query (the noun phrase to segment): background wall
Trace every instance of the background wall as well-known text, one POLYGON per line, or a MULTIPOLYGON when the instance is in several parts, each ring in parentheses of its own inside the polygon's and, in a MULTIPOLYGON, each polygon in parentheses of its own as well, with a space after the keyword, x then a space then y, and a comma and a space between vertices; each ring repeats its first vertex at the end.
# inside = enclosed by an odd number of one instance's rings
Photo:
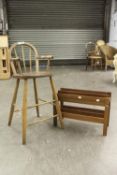
POLYGON ((0 0, 0 34, 6 34, 8 30, 8 26, 7 17, 6 5, 6 1, 4 0, 0 0))
POLYGON ((2 12, 2 0, 0 0, 0 32, 2 32, 2 23, 3 19, 2 12))
POLYGON ((109 39, 109 43, 113 46, 117 48, 117 0, 112 0, 111 14, 110 25, 110 30, 109 39))

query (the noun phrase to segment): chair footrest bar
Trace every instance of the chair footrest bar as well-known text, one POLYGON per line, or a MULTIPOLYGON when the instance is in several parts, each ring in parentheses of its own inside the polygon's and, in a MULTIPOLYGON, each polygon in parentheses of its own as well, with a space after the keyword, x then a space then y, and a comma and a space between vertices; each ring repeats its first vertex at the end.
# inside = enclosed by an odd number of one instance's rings
MULTIPOLYGON (((51 100, 53 101, 47 101, 42 103, 34 104, 36 105, 27 106, 27 109, 35 108, 35 107, 48 104, 52 104, 53 105, 55 101, 56 100, 51 100)), ((16 112, 22 111, 22 109, 18 109, 18 108, 13 111, 16 112)), ((16 106, 15 104, 14 106, 16 106)))
POLYGON ((58 116, 58 113, 57 115, 51 116, 45 116, 33 119, 33 121, 32 122, 27 125, 30 126, 31 126, 38 123, 45 121, 47 121, 47 120, 58 116))
POLYGON ((28 109, 32 108, 43 105, 49 104, 53 104, 54 103, 53 99, 52 101, 47 101, 42 103, 34 104, 36 105, 27 106, 28 109))
POLYGON ((49 102, 46 100, 40 98, 37 100, 45 102, 52 103, 57 102, 54 100, 52 100, 49 102))

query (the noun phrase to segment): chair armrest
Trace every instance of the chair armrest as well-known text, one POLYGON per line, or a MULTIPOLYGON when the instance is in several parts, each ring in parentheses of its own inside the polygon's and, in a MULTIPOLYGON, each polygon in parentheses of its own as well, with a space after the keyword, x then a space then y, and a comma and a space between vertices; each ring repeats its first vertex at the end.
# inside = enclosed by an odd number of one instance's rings
POLYGON ((46 62, 45 66, 47 71, 50 70, 50 62, 54 57, 51 55, 42 55, 37 58, 39 62, 40 61, 45 61, 46 62))
POLYGON ((37 58, 40 60, 52 60, 54 57, 51 55, 42 55, 37 58))
POLYGON ((21 59, 18 57, 13 58, 9 59, 12 61, 17 61, 21 59))

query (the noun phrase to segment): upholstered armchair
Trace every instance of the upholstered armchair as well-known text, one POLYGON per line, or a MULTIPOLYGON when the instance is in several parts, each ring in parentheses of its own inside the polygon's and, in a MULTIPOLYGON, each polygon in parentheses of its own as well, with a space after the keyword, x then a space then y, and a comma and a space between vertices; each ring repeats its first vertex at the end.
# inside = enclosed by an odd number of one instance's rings
POLYGON ((105 62, 105 69, 106 71, 108 66, 113 66, 114 55, 117 53, 117 49, 113 47, 106 44, 104 45, 99 46, 100 50, 105 62))

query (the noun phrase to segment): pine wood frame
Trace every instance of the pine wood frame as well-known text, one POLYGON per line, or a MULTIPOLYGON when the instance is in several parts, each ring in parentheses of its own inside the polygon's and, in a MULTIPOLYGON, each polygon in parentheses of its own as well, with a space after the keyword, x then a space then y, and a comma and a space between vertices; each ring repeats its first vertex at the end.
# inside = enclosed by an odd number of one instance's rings
POLYGON ((0 37, 0 79, 3 80, 11 78, 10 77, 10 60, 9 55, 8 40, 8 36, 7 35, 3 35, 1 36, 0 37))
POLYGON ((13 44, 10 49, 11 62, 11 66, 13 74, 13 76, 16 80, 16 83, 13 97, 11 105, 8 123, 9 126, 11 126, 13 116, 14 112, 17 112, 21 110, 22 114, 22 144, 26 144, 26 130, 28 125, 30 126, 35 123, 44 121, 57 116, 60 122, 61 128, 65 127, 64 126, 62 116, 58 99, 55 87, 50 70, 50 61, 53 57, 54 56, 47 55, 43 56, 39 56, 39 55, 36 49, 32 44, 24 42, 19 42, 14 44, 13 44), (37 86, 37 79, 40 78, 45 78, 45 77, 49 78, 50 85, 52 90, 52 95, 53 93, 54 100, 48 101, 39 98, 37 86), (50 104, 55 105, 56 111, 57 111, 57 115, 52 116, 52 115, 43 119, 40 119, 39 112, 39 106, 43 105, 47 105, 45 104, 50 104), (33 80, 34 90, 35 104, 31 106, 28 106, 27 104, 28 92, 28 85, 29 79, 31 79, 33 80), (16 104, 17 97, 19 85, 21 80, 25 81, 24 82, 23 93, 22 105, 22 109, 17 109, 16 104), (27 109, 31 109, 29 108, 35 108, 36 110, 37 115, 38 119, 34 122, 29 124, 27 124, 27 109), (28 47, 29 51, 29 65, 27 69, 24 51, 24 47, 28 47), (47 62, 47 66, 45 71, 40 71, 39 66, 39 62, 42 60, 46 60, 47 62), (34 71, 33 68, 31 52, 33 52, 34 54, 35 67, 34 71), (20 45, 21 51, 20 49, 21 54, 22 55, 18 56, 18 52, 16 50, 17 45, 19 47, 20 45), (22 65, 21 62, 21 57, 22 59, 22 65), (12 54, 13 52, 13 56, 12 54))

